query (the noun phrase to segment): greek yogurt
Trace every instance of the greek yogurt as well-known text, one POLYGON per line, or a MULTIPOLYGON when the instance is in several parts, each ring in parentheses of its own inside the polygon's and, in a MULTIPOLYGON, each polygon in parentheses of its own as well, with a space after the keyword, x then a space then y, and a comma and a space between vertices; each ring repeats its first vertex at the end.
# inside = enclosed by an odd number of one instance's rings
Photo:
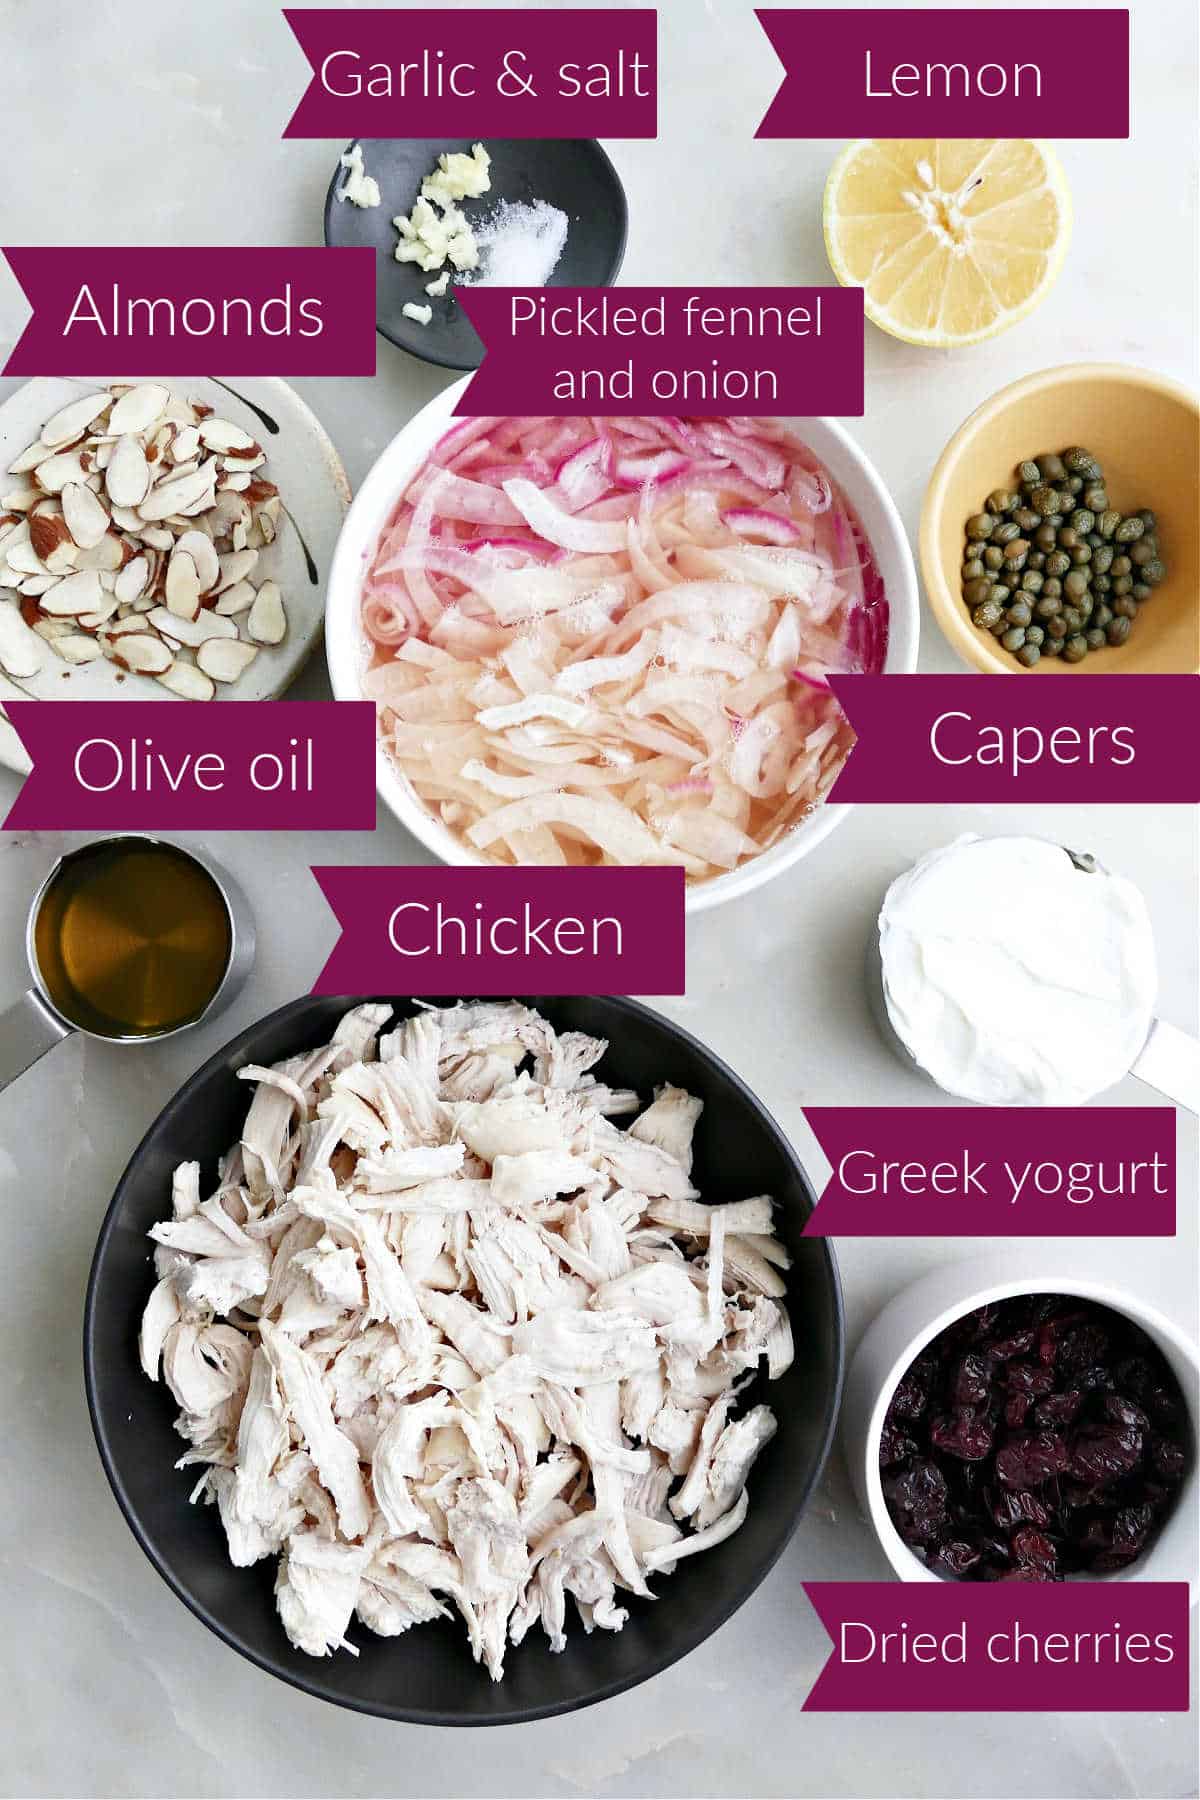
POLYGON ((1138 1057, 1151 1027, 1157 985, 1153 934, 1144 898, 1133 882, 1078 862, 1059 844, 1030 837, 965 837, 926 855, 888 888, 878 920, 884 1001, 888 1018, 906 1051, 949 1094, 992 1105, 1069 1105, 1084 1102, 1123 1078, 1138 1057))

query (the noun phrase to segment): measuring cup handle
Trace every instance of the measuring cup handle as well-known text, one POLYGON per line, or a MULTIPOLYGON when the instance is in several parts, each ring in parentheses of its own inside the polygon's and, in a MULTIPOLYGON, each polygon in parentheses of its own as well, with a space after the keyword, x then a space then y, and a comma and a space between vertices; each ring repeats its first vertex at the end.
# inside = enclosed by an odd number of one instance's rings
POLYGON ((1132 1068, 1132 1073, 1175 1103, 1200 1114, 1200 1040, 1161 1019, 1153 1023, 1145 1045, 1132 1068))
POLYGON ((0 1090, 6 1087, 44 1054, 72 1032, 72 1028, 54 1014, 35 990, 31 990, 0 1013, 0 1090))

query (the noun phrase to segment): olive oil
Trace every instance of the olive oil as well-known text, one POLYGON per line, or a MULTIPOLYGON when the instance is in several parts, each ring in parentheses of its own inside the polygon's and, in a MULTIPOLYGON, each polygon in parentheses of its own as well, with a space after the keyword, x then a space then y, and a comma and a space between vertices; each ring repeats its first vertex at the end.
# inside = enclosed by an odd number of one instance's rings
POLYGON ((201 864, 174 846, 132 836, 88 846, 66 859, 43 897, 33 929, 36 958, 48 998, 65 1019, 84 1030, 109 1038, 148 1037, 170 1032, 199 1018, 215 995, 229 966, 233 930, 220 886, 201 864))

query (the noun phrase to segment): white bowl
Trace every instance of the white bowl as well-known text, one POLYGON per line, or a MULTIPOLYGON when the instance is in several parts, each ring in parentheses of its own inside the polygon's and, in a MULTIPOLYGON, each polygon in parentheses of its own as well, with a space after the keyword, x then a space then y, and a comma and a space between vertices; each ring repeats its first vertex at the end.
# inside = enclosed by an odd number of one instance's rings
POLYGON ((1042 1251, 1034 1262, 1023 1252, 1010 1251, 938 1268, 897 1294, 871 1323, 852 1359, 844 1390, 840 1432, 854 1490, 895 1573, 904 1581, 936 1581, 944 1579, 923 1564, 901 1538, 887 1511, 879 1468, 879 1444, 883 1421, 897 1384, 920 1351, 953 1321, 989 1303, 1023 1293, 1059 1293, 1088 1299, 1120 1313, 1141 1327, 1161 1351, 1180 1385, 1190 1416, 1193 1461, 1174 1507, 1148 1551, 1125 1569, 1098 1578, 1108 1580, 1195 1580, 1198 1548, 1196 1451, 1200 1438, 1200 1363, 1195 1346, 1164 1315, 1102 1277, 1069 1272, 1079 1257, 1042 1251))
MULTIPOLYGON (((326 651, 334 697, 359 700, 370 652, 360 619, 360 588, 383 526, 405 488, 453 420, 454 409, 468 382, 464 378, 439 394, 403 427, 379 457, 360 488, 344 524, 332 562, 327 592, 326 651)), ((789 421, 847 495, 872 545, 889 603, 889 638, 885 673, 912 672, 917 664, 919 598, 913 558, 899 515, 877 472, 843 426, 833 419, 817 417, 789 421)), ((849 813, 848 805, 826 804, 789 833, 779 844, 730 872, 687 889, 687 912, 697 912, 752 891, 808 854, 849 813)), ((386 807, 413 836, 443 862, 456 865, 486 863, 430 813, 382 745, 377 750, 377 789, 386 807)))

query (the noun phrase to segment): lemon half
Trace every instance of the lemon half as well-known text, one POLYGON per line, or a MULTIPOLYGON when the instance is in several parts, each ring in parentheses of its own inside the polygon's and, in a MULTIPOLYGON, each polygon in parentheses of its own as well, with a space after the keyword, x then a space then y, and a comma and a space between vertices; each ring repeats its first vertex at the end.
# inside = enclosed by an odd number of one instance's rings
POLYGON ((829 261, 840 284, 863 287, 866 316, 888 333, 913 344, 952 348, 993 337, 1030 313, 1046 295, 1060 271, 1070 239, 1072 214, 1069 188, 1059 160, 1045 143, 1033 140, 860 140, 851 143, 832 166, 824 192, 823 223, 829 261))

